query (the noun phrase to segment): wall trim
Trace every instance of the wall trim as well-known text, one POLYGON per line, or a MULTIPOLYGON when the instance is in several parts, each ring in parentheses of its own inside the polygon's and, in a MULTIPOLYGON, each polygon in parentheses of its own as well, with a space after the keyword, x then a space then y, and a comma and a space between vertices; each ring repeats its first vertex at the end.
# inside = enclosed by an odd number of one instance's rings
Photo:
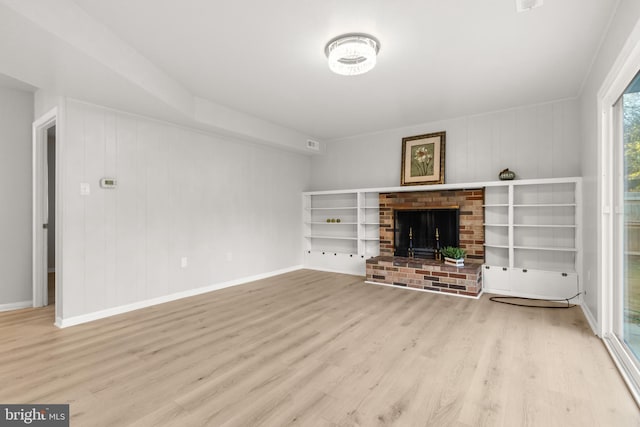
POLYGON ((318 267, 304 264, 304 269, 318 271, 323 272, 343 274, 361 276, 364 280, 365 274, 362 274, 364 273, 350 271, 346 269, 334 268, 322 267, 318 267))
POLYGON ((0 312, 7 311, 22 309, 27 308, 31 308, 33 303, 31 299, 27 301, 23 301, 17 302, 12 303, 0 304, 0 312))
POLYGON ((55 326, 59 328, 64 328, 81 324, 152 306, 202 294, 222 289, 272 277, 303 269, 302 265, 294 266, 261 274, 241 278, 175 293, 167 295, 120 306, 76 316, 65 318, 56 318, 55 326))
POLYGON ((581 301, 580 304, 582 310, 584 315, 588 322, 594 334, 594 335, 599 336, 598 330, 599 331, 600 330, 598 324, 598 323, 592 313, 588 306, 583 302, 585 301, 581 301))

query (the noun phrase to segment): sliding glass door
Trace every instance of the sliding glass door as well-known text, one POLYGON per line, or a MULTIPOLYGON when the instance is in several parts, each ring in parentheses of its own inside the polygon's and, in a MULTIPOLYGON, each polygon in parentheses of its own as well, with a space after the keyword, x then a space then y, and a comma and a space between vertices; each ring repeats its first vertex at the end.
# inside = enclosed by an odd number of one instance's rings
POLYGON ((640 366, 640 163, 640 75, 636 75, 614 106, 613 122, 614 124, 613 135, 616 146, 614 166, 617 178, 614 182, 614 197, 617 198, 614 225, 614 275, 615 279, 613 297, 613 331, 636 366, 640 366))

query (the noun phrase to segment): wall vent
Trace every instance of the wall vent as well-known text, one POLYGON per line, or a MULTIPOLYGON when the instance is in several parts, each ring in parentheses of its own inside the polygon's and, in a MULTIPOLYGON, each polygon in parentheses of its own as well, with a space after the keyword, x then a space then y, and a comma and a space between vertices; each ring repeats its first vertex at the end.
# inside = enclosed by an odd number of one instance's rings
POLYGON ((320 143, 316 141, 311 140, 307 140, 307 142, 306 147, 311 150, 318 151, 320 150, 320 143))
POLYGON ((543 5, 543 0, 516 0, 516 6, 517 12, 525 12, 543 5))

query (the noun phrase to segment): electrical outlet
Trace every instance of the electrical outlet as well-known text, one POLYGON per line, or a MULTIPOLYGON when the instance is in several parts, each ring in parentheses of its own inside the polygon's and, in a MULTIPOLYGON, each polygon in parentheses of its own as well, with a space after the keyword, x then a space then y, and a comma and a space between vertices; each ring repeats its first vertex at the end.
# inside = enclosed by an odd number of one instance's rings
POLYGON ((186 257, 182 257, 181 260, 181 268, 186 268, 188 265, 188 258, 186 257))

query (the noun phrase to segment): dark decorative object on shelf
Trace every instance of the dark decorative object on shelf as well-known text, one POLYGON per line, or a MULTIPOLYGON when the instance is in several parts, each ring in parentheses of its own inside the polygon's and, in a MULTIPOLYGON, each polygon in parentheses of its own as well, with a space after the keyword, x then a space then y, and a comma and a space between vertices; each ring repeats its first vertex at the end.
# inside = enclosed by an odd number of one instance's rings
POLYGON ((506 168, 499 173, 499 179, 502 180, 512 180, 514 179, 516 175, 515 172, 511 171, 507 168, 506 168))

